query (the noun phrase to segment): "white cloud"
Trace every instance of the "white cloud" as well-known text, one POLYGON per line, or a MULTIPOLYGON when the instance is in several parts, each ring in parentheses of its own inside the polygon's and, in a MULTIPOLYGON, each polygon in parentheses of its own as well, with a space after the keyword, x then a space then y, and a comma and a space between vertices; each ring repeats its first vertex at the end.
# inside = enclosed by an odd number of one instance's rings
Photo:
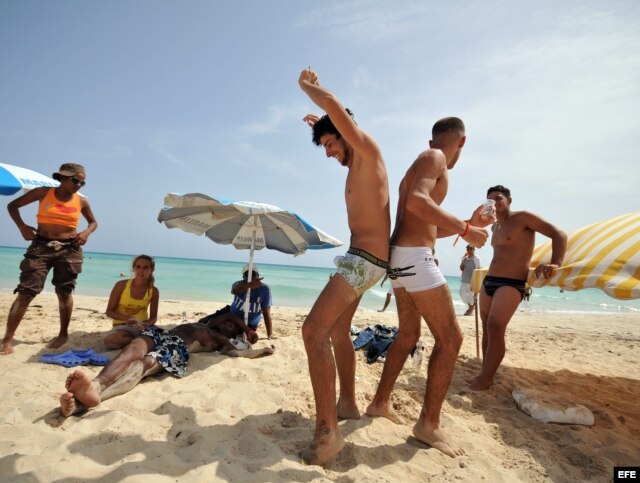
POLYGON ((260 135, 274 133, 280 131, 283 123, 293 120, 301 120, 305 112, 304 104, 299 102, 289 105, 272 105, 267 108, 268 114, 267 118, 262 120, 255 120, 243 127, 242 129, 245 133, 260 135))

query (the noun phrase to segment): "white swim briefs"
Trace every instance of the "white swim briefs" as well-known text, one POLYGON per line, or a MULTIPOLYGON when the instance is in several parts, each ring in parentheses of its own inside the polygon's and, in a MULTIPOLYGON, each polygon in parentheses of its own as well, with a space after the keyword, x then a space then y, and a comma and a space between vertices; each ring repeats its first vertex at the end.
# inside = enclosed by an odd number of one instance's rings
POLYGON ((442 285, 446 284, 446 280, 434 260, 432 249, 427 247, 406 247, 390 246, 390 260, 389 264, 392 269, 403 269, 407 267, 411 267, 401 272, 403 275, 394 280, 390 280, 393 288, 403 288, 410 292, 416 292, 434 289, 442 285), (410 272, 414 275, 405 275, 410 272))

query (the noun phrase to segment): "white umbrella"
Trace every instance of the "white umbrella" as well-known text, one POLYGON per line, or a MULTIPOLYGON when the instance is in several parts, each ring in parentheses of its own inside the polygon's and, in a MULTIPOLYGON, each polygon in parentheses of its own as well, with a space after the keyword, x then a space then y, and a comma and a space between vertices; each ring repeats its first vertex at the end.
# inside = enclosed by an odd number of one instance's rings
POLYGON ((49 177, 32 170, 4 163, 0 163, 0 195, 12 195, 21 191, 25 192, 33 188, 44 186, 49 187, 57 187, 60 183, 49 177))
MULTIPOLYGON (((218 200, 200 193, 177 194, 170 193, 165 196, 164 202, 165 206, 158 215, 158 221, 162 222, 169 228, 178 228, 197 235, 205 235, 216 243, 231 244, 238 249, 250 249, 248 282, 251 282, 254 251, 265 247, 296 256, 302 254, 308 249, 325 249, 341 246, 342 242, 318 229, 294 213, 269 204, 245 201, 218 200)), ((248 290, 245 305, 245 323, 248 319, 248 311, 250 299, 250 291, 248 290)))

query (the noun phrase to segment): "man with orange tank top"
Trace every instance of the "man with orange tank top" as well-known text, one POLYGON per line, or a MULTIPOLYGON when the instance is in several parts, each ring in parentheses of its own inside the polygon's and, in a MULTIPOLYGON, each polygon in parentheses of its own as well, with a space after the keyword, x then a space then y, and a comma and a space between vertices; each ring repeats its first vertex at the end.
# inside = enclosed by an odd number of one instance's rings
POLYGON ((49 271, 53 269, 53 283, 59 303, 60 323, 60 334, 49 343, 48 348, 59 348, 68 340, 68 328, 73 308, 73 300, 72 293, 75 287, 77 275, 81 272, 83 257, 82 246, 86 243, 89 236, 98 226, 87 199, 78 195, 80 188, 85 185, 86 173, 83 166, 73 163, 65 163, 51 176, 61 183, 57 188, 44 187, 36 188, 10 202, 7 207, 9 213, 25 240, 32 241, 20 265, 20 281, 14 292, 18 294, 9 311, 4 339, 0 348, 0 354, 4 355, 14 353, 13 342, 14 335, 31 301, 42 291, 49 271), (40 202, 37 214, 37 228, 27 225, 22 219, 19 209, 36 201, 40 202), (81 214, 89 224, 85 230, 77 232, 81 214))

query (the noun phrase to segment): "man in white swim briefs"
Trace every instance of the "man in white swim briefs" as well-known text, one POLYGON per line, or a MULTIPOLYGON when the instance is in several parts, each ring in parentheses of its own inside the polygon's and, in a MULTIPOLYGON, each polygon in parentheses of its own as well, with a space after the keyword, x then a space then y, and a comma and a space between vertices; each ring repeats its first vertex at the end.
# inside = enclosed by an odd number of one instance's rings
POLYGON ((368 415, 385 417, 396 423, 403 423, 402 418, 394 411, 390 399, 394 384, 411 350, 415 347, 421 332, 420 318, 424 318, 435 340, 433 351, 429 361, 426 388, 422 411, 413 429, 413 436, 452 457, 464 454, 463 450, 455 445, 440 427, 440 411, 452 377, 457 356, 462 343, 462 334, 457 322, 450 293, 444 277, 435 262, 433 251, 436 239, 457 234, 467 242, 477 247, 484 246, 489 234, 482 228, 491 222, 481 220, 482 206, 477 208, 469 221, 462 220, 439 208, 448 191, 448 170, 454 168, 466 140, 464 124, 459 118, 450 117, 439 120, 433 127, 429 149, 421 153, 408 170, 400 184, 395 228, 391 238, 390 259, 390 276, 394 290, 399 319, 399 331, 388 353, 376 395, 366 411, 368 415))
POLYGON ((299 78, 299 86, 315 104, 327 113, 320 118, 312 114, 305 116, 304 121, 313 128, 313 144, 324 147, 327 157, 333 157, 348 170, 345 189, 348 222, 351 234, 350 248, 345 256, 336 258, 337 273, 333 274, 310 311, 303 325, 302 330, 316 406, 316 422, 313 441, 300 455, 307 464, 322 465, 344 447, 345 442, 338 426, 338 418, 359 419, 360 414, 355 397, 355 353, 350 334, 351 320, 363 293, 383 277, 388 267, 390 223, 388 180, 384 161, 376 142, 357 126, 349 112, 331 92, 319 85, 317 74, 310 69, 304 69, 299 78), (336 405, 336 367, 340 385, 340 394, 336 405))

